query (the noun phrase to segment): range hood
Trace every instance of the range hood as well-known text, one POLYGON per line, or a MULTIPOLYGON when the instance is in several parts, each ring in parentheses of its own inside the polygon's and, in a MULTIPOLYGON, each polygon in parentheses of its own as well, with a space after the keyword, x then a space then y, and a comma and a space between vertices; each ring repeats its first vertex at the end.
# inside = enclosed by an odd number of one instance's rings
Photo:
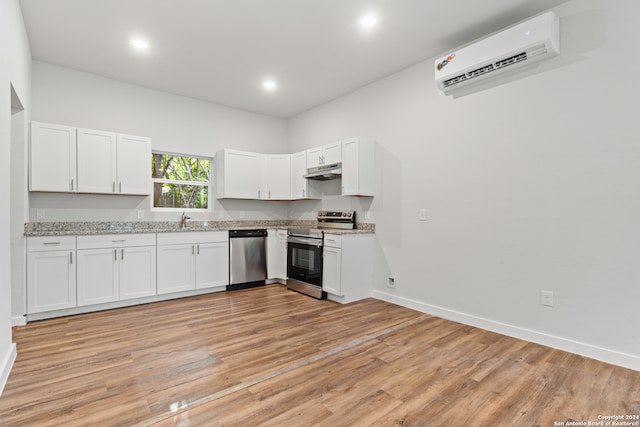
POLYGON ((302 176, 305 178, 323 181, 340 178, 342 173, 341 168, 341 163, 337 163, 329 165, 325 165, 313 168, 309 168, 306 175, 302 176))

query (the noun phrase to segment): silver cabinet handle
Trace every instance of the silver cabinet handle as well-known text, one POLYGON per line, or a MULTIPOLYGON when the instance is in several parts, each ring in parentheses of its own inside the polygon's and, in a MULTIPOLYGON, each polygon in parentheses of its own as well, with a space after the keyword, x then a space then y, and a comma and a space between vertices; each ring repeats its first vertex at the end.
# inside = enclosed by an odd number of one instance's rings
POLYGON ((261 197, 261 190, 258 190, 258 199, 262 198, 261 197))
POLYGON ((121 260, 124 260, 124 249, 121 249, 121 260))
POLYGON ((47 246, 52 246, 59 245, 62 243, 60 242, 44 242, 44 245, 47 246))
POLYGON ((122 184, 123 183, 119 182, 119 192, 122 193, 122 184))
POLYGON ((114 180, 112 183, 112 192, 114 193, 116 192, 115 187, 116 184, 114 180))
POLYGON ((196 246, 197 250, 197 255, 201 254, 200 253, 200 246, 199 244, 196 246))
POLYGON ((117 261, 117 249, 114 249, 114 260, 117 261))
POLYGON ((73 264, 73 252, 70 252, 70 264, 73 264))
POLYGON ((269 189, 268 195, 268 199, 271 199, 271 192, 269 189))
POLYGON ((192 255, 196 254, 195 253, 195 245, 192 245, 192 255))
POLYGON ((74 179, 72 178, 70 182, 70 190, 73 191, 74 189, 74 179))
POLYGON ((126 241, 126 239, 121 239, 117 240, 112 240, 112 243, 121 243, 126 241))
POLYGON ((302 196, 305 197, 306 197, 305 193, 305 189, 302 189, 302 196))

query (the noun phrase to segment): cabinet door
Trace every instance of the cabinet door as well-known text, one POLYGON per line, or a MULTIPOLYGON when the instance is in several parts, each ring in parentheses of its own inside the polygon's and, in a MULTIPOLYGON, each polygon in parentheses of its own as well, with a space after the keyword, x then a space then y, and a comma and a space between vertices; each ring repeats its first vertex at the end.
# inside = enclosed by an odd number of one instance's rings
POLYGON ((340 163, 342 160, 342 144, 340 140, 338 142, 326 145, 323 147, 324 151, 323 158, 323 164, 328 165, 336 163, 340 163))
POLYGON ((191 290, 195 288, 195 245, 191 244, 177 244, 175 245, 158 245, 157 251, 157 294, 163 294, 191 290))
POLYGON ((119 273, 119 281, 120 299, 122 300, 156 295, 156 246, 144 246, 142 247, 128 247, 121 250, 119 273))
POLYGON ((323 146, 310 149, 306 150, 306 165, 307 169, 320 166, 321 164, 323 153, 323 146))
POLYGON ((342 195, 347 196, 375 196, 375 179, 376 175, 375 164, 375 142, 370 140, 357 137, 342 141, 342 195))
POLYGON ((359 188, 358 176, 359 164, 359 140, 356 138, 343 141, 342 150, 342 195, 357 195, 359 188))
POLYGON ((306 161, 307 161, 306 151, 299 152, 292 155, 291 176, 291 199, 303 199, 306 197, 307 187, 307 179, 303 178, 307 171, 306 161))
POLYGON ((196 282, 195 286, 197 289, 221 286, 226 286, 229 282, 229 251, 227 242, 219 242, 217 243, 205 243, 196 245, 196 282))
POLYGON ((323 291, 340 296, 342 295, 341 284, 341 255, 342 249, 325 246, 323 249, 323 270, 322 285, 323 291))
POLYGON ((260 199, 262 194, 262 182, 263 178, 262 167, 262 154, 229 150, 225 150, 224 155, 224 197, 229 198, 252 199, 260 199))
POLYGON ((30 176, 29 187, 30 191, 63 192, 77 192, 76 173, 76 128, 72 127, 36 122, 31 122, 30 151, 30 176))
POLYGON ((118 134, 117 139, 117 192, 121 194, 146 195, 151 194, 151 142, 150 138, 118 134))
POLYGON ((291 200, 291 155, 287 154, 282 155, 266 155, 267 194, 262 197, 263 199, 274 200, 291 200))
POLYGON ((282 279, 287 279, 287 239, 288 235, 286 230, 277 230, 277 237, 278 243, 277 252, 276 277, 282 279))
POLYGON ((77 251, 78 256, 77 269, 77 290, 78 306, 82 306, 117 301, 119 297, 118 274, 118 263, 119 249, 87 249, 77 251))
POLYGON ((36 313, 76 307, 76 278, 75 251, 50 251, 48 252, 30 252, 27 256, 27 313, 36 313))
POLYGON ((116 133, 84 129, 77 129, 78 192, 85 193, 106 193, 111 194, 116 192, 116 133))
POLYGON ((281 245, 278 232, 282 230, 268 229, 267 246, 267 275, 268 279, 286 279, 286 245, 284 256, 281 251, 282 246, 281 245), (282 274, 283 270, 283 258, 284 260, 284 275, 282 274))

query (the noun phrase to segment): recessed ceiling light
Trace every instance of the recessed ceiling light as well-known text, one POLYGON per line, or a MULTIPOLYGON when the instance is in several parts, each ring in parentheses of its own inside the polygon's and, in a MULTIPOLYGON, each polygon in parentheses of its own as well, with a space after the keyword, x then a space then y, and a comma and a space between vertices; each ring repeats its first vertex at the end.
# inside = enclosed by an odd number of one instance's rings
POLYGON ((133 39, 131 43, 133 46, 139 49, 146 49, 150 46, 149 45, 146 41, 139 39, 133 39))
POLYGON ((360 21, 360 24, 364 27, 371 27, 376 24, 377 20, 377 18, 375 16, 371 15, 366 15, 368 16, 364 16, 360 21))
POLYGON ((266 89, 270 89, 271 90, 276 88, 276 83, 273 81, 269 80, 264 82, 263 81, 263 85, 266 89))

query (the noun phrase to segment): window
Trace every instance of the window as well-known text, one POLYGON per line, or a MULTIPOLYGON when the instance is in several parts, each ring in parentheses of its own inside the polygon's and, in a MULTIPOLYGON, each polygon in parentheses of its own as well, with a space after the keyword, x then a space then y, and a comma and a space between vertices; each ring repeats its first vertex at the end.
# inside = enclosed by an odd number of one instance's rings
POLYGON ((195 209, 208 210, 209 204, 211 162, 210 158, 168 153, 154 152, 152 156, 152 177, 154 190, 153 207, 161 209, 195 209))

